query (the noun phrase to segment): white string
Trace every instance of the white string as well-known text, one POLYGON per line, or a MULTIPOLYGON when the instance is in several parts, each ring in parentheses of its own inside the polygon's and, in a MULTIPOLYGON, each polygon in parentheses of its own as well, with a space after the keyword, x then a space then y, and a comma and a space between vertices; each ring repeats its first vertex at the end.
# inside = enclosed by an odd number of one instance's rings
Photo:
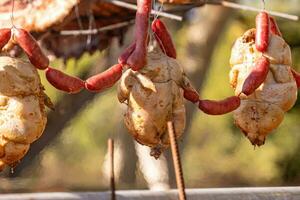
POLYGON ((154 20, 153 20, 154 22, 157 18, 158 20, 159 14, 159 13, 163 11, 163 7, 164 3, 162 1, 162 4, 161 4, 159 9, 155 16, 154 15, 154 20))
MULTIPOLYGON (((133 10, 137 10, 137 6, 133 4, 118 0, 109 0, 109 2, 115 5, 129 9, 133 10)), ((182 21, 182 16, 180 16, 170 13, 163 12, 157 13, 158 12, 152 9, 151 11, 151 15, 159 14, 160 16, 168 18, 173 20, 182 21)))
POLYGON ((262 0, 263 7, 262 5, 263 9, 264 10, 265 10, 266 4, 265 5, 265 0, 262 0))
POLYGON ((77 22, 79 26, 80 30, 83 30, 83 26, 81 18, 79 12, 78 4, 76 4, 75 9, 75 13, 77 20, 77 22))
MULTIPOLYGON (((150 14, 149 13, 148 28, 148 36, 150 41, 149 42, 150 45, 148 46, 148 43, 147 45, 147 49, 148 51, 150 47, 148 47, 151 46, 153 46, 153 35, 150 33, 152 33, 151 31, 151 27, 152 23, 150 18, 150 14)), ((153 7, 155 10, 156 4, 156 0, 154 0, 153 2, 152 0, 151 11, 152 9, 153 7)), ((148 41, 148 38, 147 39, 148 41)))
POLYGON ((16 1, 12 0, 12 4, 11 13, 11 20, 12 28, 15 28, 14 21, 14 10, 15 2, 16 1))
MULTIPOLYGON (((94 24, 95 26, 95 21, 94 16, 92 11, 90 9, 89 16, 89 29, 90 31, 93 27, 94 24)), ((88 49, 89 49, 91 44, 92 38, 92 34, 89 34, 87 38, 87 44, 86 44, 88 49)))
MULTIPOLYGON (((162 45, 159 46, 161 47, 164 54, 167 55, 166 50, 162 42, 159 37, 156 37, 156 38, 158 41, 157 42, 162 45)), ((155 37, 156 33, 153 32, 153 37, 155 37)))
MULTIPOLYGON (((158 19, 160 11, 161 13, 163 9, 163 3, 162 3, 159 8, 158 11, 154 16, 154 18, 152 22, 151 23, 158 19)), ((153 47, 154 46, 154 42, 156 38, 155 35, 156 34, 152 31, 150 32, 153 34, 150 34, 150 45, 151 43, 153 47)), ((161 41, 159 41, 159 42, 163 48, 164 53, 165 51, 165 50, 161 41)), ((156 9, 156 0, 154 0, 154 9, 156 9)), ((161 40, 158 38, 157 36, 158 40, 161 40)))

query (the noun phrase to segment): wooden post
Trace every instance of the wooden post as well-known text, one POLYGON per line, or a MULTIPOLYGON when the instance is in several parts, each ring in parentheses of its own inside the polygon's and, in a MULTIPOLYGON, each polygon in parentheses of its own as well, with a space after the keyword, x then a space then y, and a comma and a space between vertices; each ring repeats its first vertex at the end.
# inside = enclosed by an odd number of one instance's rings
POLYGON ((111 200, 116 200, 115 189, 115 185, 114 168, 114 140, 110 138, 108 140, 108 147, 109 161, 110 177, 110 182, 111 196, 111 200))
POLYGON ((178 150, 178 145, 174 129, 174 126, 172 121, 170 121, 167 123, 169 136, 170 141, 172 154, 174 167, 175 169, 175 173, 176 177, 177 187, 179 191, 179 200, 186 200, 185 186, 181 163, 179 149, 178 150))

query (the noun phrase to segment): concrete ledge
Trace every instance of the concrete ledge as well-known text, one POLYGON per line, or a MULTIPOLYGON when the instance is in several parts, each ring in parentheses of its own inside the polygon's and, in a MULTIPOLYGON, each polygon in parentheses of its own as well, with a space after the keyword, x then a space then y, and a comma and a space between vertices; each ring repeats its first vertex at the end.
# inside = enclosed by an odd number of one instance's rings
MULTIPOLYGON (((256 200, 300 200, 300 187, 266 187, 262 188, 227 188, 205 189, 187 189, 188 200, 256 200)), ((0 200, 110 200, 110 192, 76 192, 72 193, 64 192, 55 192, 53 193, 37 193, 15 194, 6 194, 0 195, 0 200)), ((117 200, 173 200, 177 199, 177 191, 173 190, 168 191, 164 192, 157 191, 137 190, 132 191, 117 191, 117 200)))

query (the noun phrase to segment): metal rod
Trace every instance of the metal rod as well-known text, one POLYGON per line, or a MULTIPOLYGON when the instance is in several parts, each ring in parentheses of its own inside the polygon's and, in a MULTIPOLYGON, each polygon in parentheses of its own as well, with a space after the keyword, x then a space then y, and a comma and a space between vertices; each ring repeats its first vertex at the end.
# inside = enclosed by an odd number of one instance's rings
MULTIPOLYGON (((200 3, 191 4, 176 6, 175 7, 165 11, 170 12, 174 12, 178 11, 191 9, 193 8, 202 6, 206 4, 213 5, 219 5, 230 8, 235 9, 243 10, 247 11, 260 12, 263 10, 251 6, 243 5, 236 3, 227 1, 219 0, 208 0, 204 1, 200 1, 200 3)), ((269 14, 275 16, 291 20, 297 21, 299 20, 299 16, 275 11, 268 11, 269 14)))
MULTIPOLYGON (((157 11, 152 9, 151 12, 152 15, 155 15, 164 17, 175 20, 180 21, 184 20, 183 19, 182 16, 180 16, 173 14, 160 11, 157 11)), ((137 10, 137 6, 134 4, 129 3, 118 0, 111 0, 107 1, 115 5, 129 9, 133 10, 137 10)))
POLYGON ((98 34, 98 33, 107 31, 112 30, 119 28, 120 28, 133 24, 135 20, 131 20, 127 22, 122 22, 110 25, 105 26, 98 29, 94 29, 80 30, 63 30, 58 33, 61 35, 75 35, 73 36, 81 35, 85 35, 98 34))
POLYGON ((115 188, 115 184, 114 167, 114 140, 110 138, 108 140, 108 150, 109 158, 109 162, 110 168, 109 166, 110 172, 110 182, 111 196, 111 200, 116 200, 115 188))
MULTIPOLYGON (((249 6, 239 4, 231 2, 226 1, 222 1, 218 4, 220 4, 225 7, 229 7, 229 8, 245 10, 250 11, 256 12, 260 12, 263 10, 249 6)), ((299 19, 299 17, 295 15, 288 14, 275 11, 268 11, 269 14, 275 16, 291 20, 298 21, 299 19)))
POLYGON ((167 124, 169 136, 171 147, 172 154, 174 167, 175 171, 177 185, 179 192, 179 200, 186 200, 185 186, 183 174, 182 167, 181 163, 179 150, 176 137, 175 135, 174 126, 172 121, 168 121, 167 124))
MULTIPOLYGON (((98 34, 98 33, 116 29, 124 27, 133 24, 135 20, 132 20, 128 22, 122 22, 106 26, 98 29, 78 30, 65 30, 59 31, 60 35, 87 35, 98 34)), ((233 2, 223 1, 208 0, 204 3, 208 4, 217 5, 222 5, 222 6, 230 8, 243 10, 257 12, 261 12, 261 9, 256 8, 249 6, 238 4, 233 2)), ((269 14, 275 16, 291 20, 298 21, 299 17, 295 15, 288 14, 275 11, 268 11, 269 14)), ((182 17, 180 16, 169 13, 153 10, 152 9, 151 14, 161 16, 172 19, 180 21, 182 21, 182 17)), ((134 10, 138 9, 137 8, 137 6, 133 4, 128 3, 118 0, 107 0, 111 3, 118 6, 123 7, 134 10)), ((186 5, 180 6, 185 9, 190 9, 194 7, 197 7, 197 3, 196 5, 190 5, 184 6, 186 5)), ((198 4, 201 6, 204 4, 198 4)), ((170 11, 174 12, 174 9, 170 11)))

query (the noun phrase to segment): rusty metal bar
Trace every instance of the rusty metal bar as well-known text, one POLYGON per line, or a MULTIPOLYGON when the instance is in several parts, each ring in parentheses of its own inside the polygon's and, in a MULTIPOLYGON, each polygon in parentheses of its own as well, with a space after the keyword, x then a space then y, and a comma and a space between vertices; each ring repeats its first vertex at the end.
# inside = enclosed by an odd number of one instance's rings
MULTIPOLYGON (((182 16, 179 16, 174 14, 168 13, 161 11, 153 10, 152 8, 151 13, 152 15, 156 15, 168 18, 173 20, 182 21, 182 16)), ((119 0, 111 0, 107 1, 115 5, 129 9, 133 10, 137 10, 137 6, 134 4, 129 3, 119 0)))
MULTIPOLYGON (((219 188, 197 189, 186 189, 187 196, 189 200, 226 200, 224 199, 233 200, 295 200, 300 199, 300 187, 254 187, 250 188, 219 188)), ((30 193, 0 194, 0 200, 106 200, 110 198, 110 194, 107 192, 55 192, 51 193, 30 193)), ((172 190, 165 192, 158 191, 140 190, 131 190, 127 191, 117 191, 116 193, 118 200, 158 200, 175 199, 178 194, 178 190, 172 190)))
POLYGON ((114 167, 114 140, 110 138, 108 140, 108 151, 109 159, 110 179, 110 184, 111 196, 111 200, 116 200, 115 188, 115 184, 114 167))
POLYGON ((173 161, 174 166, 175 170, 176 177, 177 187, 179 191, 179 200, 186 200, 185 186, 182 168, 180 157, 180 155, 177 141, 174 129, 174 126, 172 121, 170 121, 167 123, 169 136, 171 146, 173 161))

